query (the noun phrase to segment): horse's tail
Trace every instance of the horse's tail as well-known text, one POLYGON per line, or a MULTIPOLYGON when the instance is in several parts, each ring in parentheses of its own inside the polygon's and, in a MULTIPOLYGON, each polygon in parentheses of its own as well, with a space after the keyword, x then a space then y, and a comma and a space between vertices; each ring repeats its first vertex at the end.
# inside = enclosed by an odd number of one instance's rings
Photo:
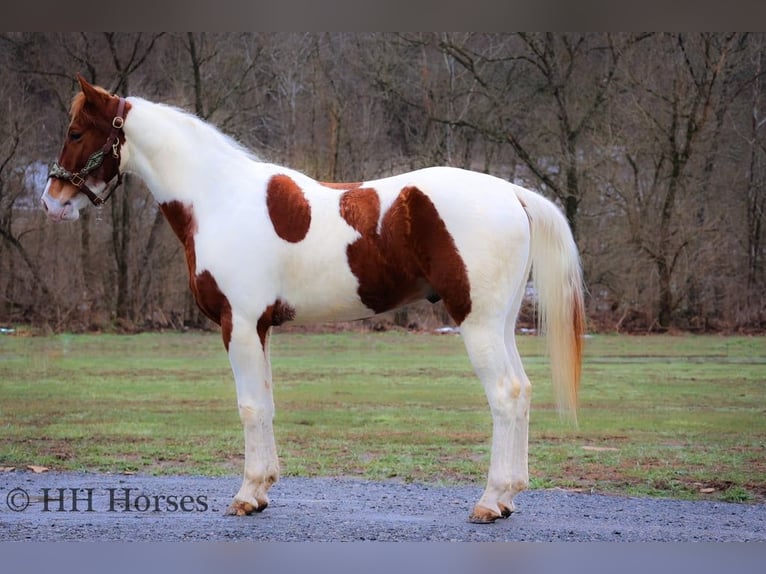
POLYGON ((576 423, 577 395, 580 381, 585 317, 584 313, 583 284, 579 254, 568 222, 559 208, 541 195, 516 186, 515 190, 529 217, 531 230, 531 258, 533 282, 538 301, 538 324, 540 331, 546 333, 551 365, 553 384, 559 413, 576 423))

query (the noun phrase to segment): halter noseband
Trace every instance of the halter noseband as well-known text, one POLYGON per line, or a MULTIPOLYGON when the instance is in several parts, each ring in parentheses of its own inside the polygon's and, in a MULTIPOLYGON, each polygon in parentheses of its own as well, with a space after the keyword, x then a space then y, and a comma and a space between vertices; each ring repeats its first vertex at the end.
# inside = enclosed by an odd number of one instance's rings
POLYGON ((124 123, 124 111, 126 102, 124 98, 120 97, 116 116, 112 119, 112 130, 105 143, 101 148, 89 156, 84 167, 76 173, 71 172, 54 162, 49 172, 48 177, 62 180, 70 183, 87 196, 93 205, 100 206, 106 202, 122 181, 122 176, 118 168, 117 181, 108 191, 106 195, 102 197, 98 195, 85 184, 88 175, 102 165, 107 153, 111 150, 114 159, 120 159, 120 136, 124 123))

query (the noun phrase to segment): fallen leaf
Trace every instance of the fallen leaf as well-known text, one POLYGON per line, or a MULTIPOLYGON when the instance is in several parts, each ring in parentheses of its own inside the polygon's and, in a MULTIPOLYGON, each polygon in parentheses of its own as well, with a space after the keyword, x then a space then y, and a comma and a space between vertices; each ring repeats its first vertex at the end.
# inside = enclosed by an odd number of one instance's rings
POLYGON ((27 465, 26 469, 30 470, 35 473, 41 473, 46 472, 50 469, 47 467, 35 465, 27 465))
POLYGON ((618 448, 610 447, 605 447, 585 445, 581 447, 583 450, 597 452, 618 452, 619 450, 618 448))
POLYGON ((6 473, 7 472, 11 472, 15 470, 15 467, 9 466, 7 467, 0 467, 0 472, 6 473))
POLYGON ((708 487, 704 488, 701 488, 699 491, 700 493, 707 494, 711 493, 716 492, 716 488, 708 487))

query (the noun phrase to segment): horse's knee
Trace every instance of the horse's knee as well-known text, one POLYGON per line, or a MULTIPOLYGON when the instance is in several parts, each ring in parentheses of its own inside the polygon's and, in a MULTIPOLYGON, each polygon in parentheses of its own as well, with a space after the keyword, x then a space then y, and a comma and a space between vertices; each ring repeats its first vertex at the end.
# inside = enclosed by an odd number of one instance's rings
POLYGON ((247 404, 239 404, 238 408, 241 422, 246 426, 258 423, 265 420, 270 421, 273 419, 274 410, 271 406, 247 404))

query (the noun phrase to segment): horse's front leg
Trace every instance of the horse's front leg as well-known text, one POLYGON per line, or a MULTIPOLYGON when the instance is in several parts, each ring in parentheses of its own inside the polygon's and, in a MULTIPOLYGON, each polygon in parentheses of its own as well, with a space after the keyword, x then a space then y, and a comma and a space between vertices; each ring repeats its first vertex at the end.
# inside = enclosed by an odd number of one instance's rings
POLYGON ((265 333, 262 341, 256 329, 243 322, 234 322, 228 353, 236 384, 239 413, 244 428, 245 446, 245 459, 243 483, 226 513, 230 515, 246 515, 264 510, 269 502, 267 491, 279 478, 279 466, 273 429, 274 404, 273 399, 268 340, 270 331, 265 333))

